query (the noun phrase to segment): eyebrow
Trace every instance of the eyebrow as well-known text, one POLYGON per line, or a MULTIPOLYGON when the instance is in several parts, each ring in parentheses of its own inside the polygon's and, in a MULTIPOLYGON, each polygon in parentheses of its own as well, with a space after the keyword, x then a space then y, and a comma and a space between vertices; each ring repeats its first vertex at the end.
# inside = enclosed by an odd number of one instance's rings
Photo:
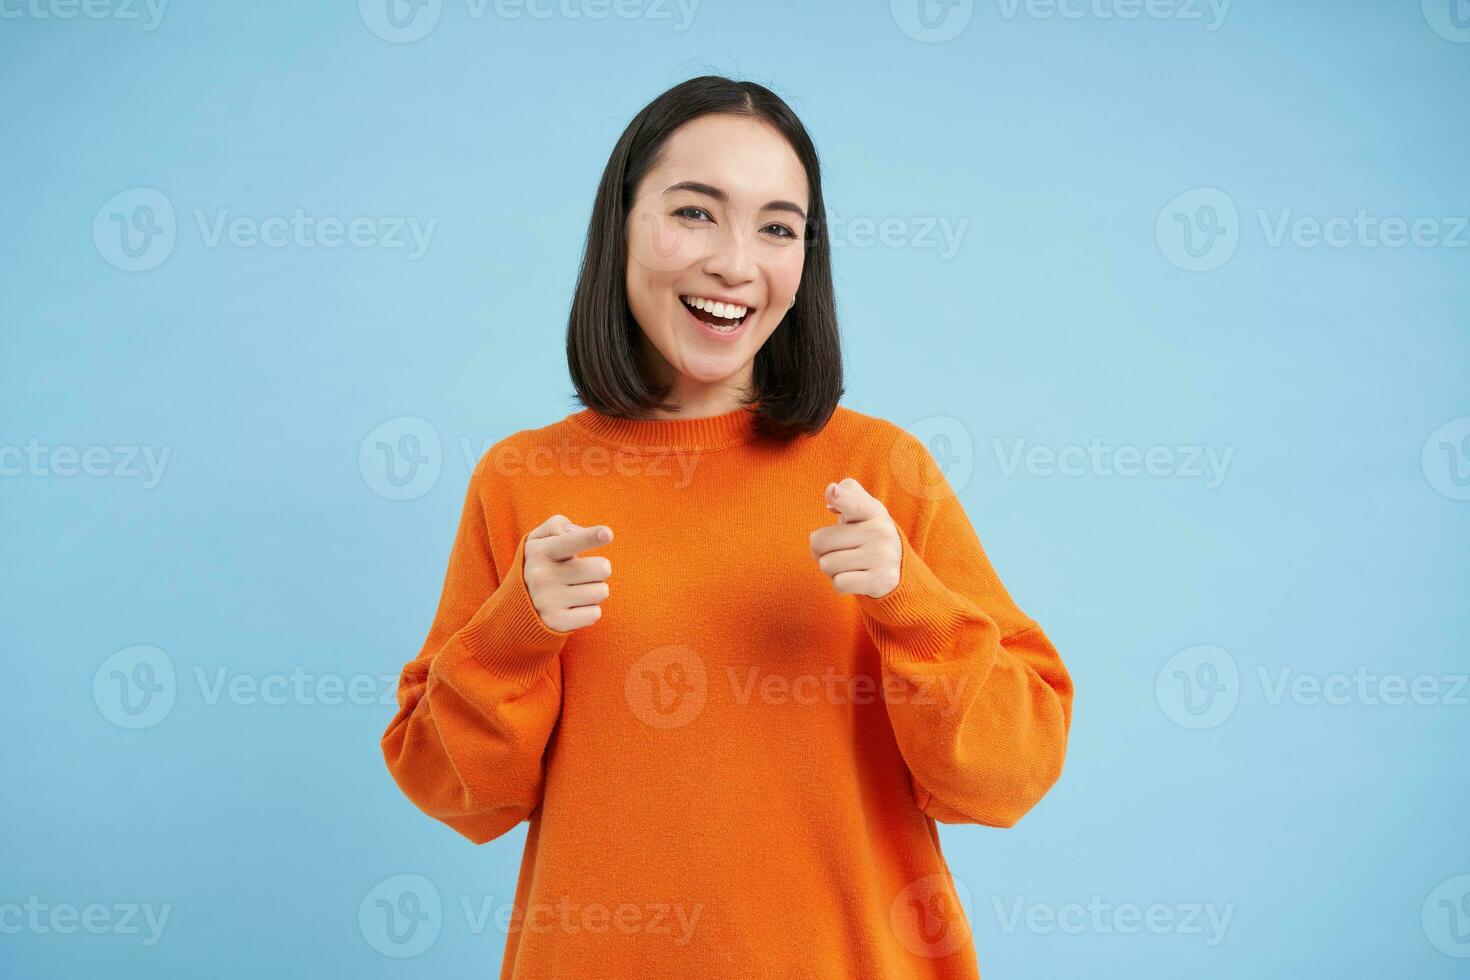
MULTIPOLYGON (((687 191, 708 196, 722 203, 726 203, 728 199, 727 193, 719 188, 697 181, 686 180, 671 185, 664 191, 665 195, 678 191, 687 191)), ((793 202, 785 200, 774 200, 767 203, 761 210, 770 210, 790 212, 796 214, 805 222, 806 215, 803 209, 793 202)))

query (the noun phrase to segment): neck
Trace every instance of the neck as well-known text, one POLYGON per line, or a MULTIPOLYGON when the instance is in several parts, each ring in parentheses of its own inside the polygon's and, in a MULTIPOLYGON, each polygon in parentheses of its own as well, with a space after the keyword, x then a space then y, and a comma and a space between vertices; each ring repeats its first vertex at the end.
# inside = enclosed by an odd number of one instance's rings
POLYGON ((731 377, 707 383, 674 370, 644 339, 645 370, 660 383, 672 386, 661 401, 676 407, 674 411, 654 410, 654 419, 696 419, 724 415, 746 406, 741 397, 750 390, 753 379, 753 363, 748 363, 731 377))
POLYGON ((654 410, 654 419, 700 419, 723 415, 745 406, 736 390, 729 388, 703 388, 693 391, 680 391, 677 384, 663 400, 677 408, 673 411, 654 410))

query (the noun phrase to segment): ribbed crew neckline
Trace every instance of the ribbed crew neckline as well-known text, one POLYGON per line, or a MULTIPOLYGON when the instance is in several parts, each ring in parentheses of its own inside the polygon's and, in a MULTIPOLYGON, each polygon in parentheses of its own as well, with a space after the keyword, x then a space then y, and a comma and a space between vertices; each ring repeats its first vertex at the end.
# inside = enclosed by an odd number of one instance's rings
POLYGON ((633 452, 651 452, 674 449, 686 452, 696 452, 718 450, 753 440, 758 434, 756 427, 758 414, 751 405, 712 416, 690 418, 633 419, 606 415, 588 407, 569 416, 568 421, 602 443, 633 452))

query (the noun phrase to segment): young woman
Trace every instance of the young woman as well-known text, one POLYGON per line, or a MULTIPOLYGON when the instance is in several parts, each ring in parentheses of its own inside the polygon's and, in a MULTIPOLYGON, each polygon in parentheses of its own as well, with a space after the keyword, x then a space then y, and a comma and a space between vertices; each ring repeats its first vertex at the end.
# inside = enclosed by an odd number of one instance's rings
POLYGON ((976 956, 934 822, 1011 827, 1060 777, 1071 718, 1072 682, 1052 643, 1005 590, 928 448, 898 425, 836 404, 844 390, 818 159, 805 128, 782 100, 759 84, 703 76, 671 88, 635 116, 612 152, 597 193, 567 336, 568 363, 582 409, 551 425, 506 436, 481 458, 472 476, 437 615, 421 652, 402 670, 398 710, 381 743, 391 775, 416 806, 478 844, 530 820, 501 973, 503 978, 977 978, 976 956))

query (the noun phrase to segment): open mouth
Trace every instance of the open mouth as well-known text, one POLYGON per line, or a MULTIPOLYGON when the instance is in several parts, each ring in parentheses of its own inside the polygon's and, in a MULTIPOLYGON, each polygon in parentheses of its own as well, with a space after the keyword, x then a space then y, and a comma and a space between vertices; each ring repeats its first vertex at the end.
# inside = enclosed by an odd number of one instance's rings
POLYGON ((681 295, 680 300, 690 315, 717 333, 734 333, 754 312, 756 308, 717 302, 695 296, 681 295))

